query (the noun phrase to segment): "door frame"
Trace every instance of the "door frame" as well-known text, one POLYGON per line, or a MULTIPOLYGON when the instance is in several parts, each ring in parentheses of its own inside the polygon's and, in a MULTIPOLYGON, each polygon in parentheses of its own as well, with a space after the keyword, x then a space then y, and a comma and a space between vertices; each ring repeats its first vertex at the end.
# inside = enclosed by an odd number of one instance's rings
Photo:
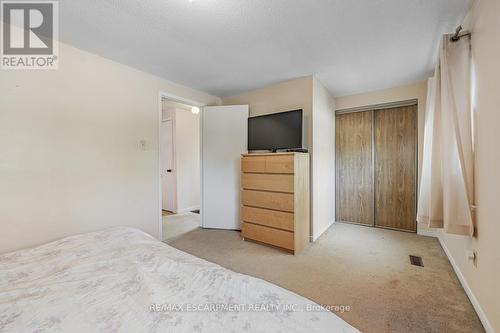
MULTIPOLYGON (((343 114, 368 111, 373 111, 372 120, 372 145, 374 145, 374 126, 375 111, 381 110, 407 106, 416 106, 415 135, 416 142, 415 157, 415 213, 417 210, 418 204, 419 182, 419 119, 419 103, 417 98, 412 99, 384 103, 374 104, 336 110, 335 111, 334 117, 343 114)), ((377 226, 375 222, 375 216, 374 212, 375 208, 375 198, 373 195, 373 224, 369 225, 346 221, 337 221, 336 217, 337 213, 335 211, 335 222, 344 222, 363 226, 380 228, 418 234, 418 222, 414 221, 416 226, 415 231, 406 230, 380 226, 377 226)), ((336 176, 337 168, 337 162, 336 149, 334 149, 334 171, 336 176)), ((372 147, 372 163, 374 162, 375 154, 374 147, 372 147)), ((372 176, 372 183, 375 184, 374 169, 373 165, 372 176)), ((335 183, 335 194, 336 192, 337 183, 335 183)), ((335 126, 335 136, 337 130, 335 126)))
MULTIPOLYGON (((160 136, 161 132, 161 128, 163 117, 162 113, 163 109, 162 106, 162 102, 164 99, 189 105, 199 107, 201 113, 203 107, 208 105, 207 104, 199 101, 193 100, 177 95, 164 91, 160 90, 158 96, 158 106, 157 123, 158 121, 157 130, 157 147, 158 161, 157 168, 158 200, 159 205, 158 216, 158 237, 161 242, 163 239, 163 227, 162 204, 162 181, 160 171, 161 171, 161 167, 160 148, 161 140, 160 136)), ((201 174, 203 166, 200 164, 200 177, 203 175, 201 174)), ((202 162, 201 155, 202 153, 200 144, 200 163, 202 162)), ((201 131, 201 125, 200 128, 200 140, 202 140, 201 131)), ((200 206, 202 206, 201 198, 200 196, 200 206)), ((202 214, 201 209, 199 214, 202 214)))

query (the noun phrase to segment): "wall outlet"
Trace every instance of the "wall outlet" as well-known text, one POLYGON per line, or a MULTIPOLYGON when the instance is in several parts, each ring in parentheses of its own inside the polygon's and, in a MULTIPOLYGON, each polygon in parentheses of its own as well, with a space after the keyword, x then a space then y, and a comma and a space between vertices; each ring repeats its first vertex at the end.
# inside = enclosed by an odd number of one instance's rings
POLYGON ((140 145, 140 149, 143 151, 146 151, 147 149, 147 144, 146 140, 140 140, 139 145, 140 145))
POLYGON ((471 261, 476 268, 477 266, 477 252, 474 250, 471 250, 467 251, 467 259, 471 261))

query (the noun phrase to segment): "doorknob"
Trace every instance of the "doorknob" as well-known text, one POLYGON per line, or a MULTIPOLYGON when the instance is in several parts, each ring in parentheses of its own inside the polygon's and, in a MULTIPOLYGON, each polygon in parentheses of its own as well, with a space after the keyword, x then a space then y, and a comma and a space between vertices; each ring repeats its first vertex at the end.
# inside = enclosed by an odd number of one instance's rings
POLYGON ((169 173, 173 172, 172 171, 172 169, 167 169, 166 171, 169 173))

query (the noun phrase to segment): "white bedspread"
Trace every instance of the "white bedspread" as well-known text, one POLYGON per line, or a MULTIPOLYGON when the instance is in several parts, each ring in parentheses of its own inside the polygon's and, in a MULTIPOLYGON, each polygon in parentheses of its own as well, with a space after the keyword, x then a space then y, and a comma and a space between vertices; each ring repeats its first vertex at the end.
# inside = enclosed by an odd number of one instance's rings
POLYGON ((101 231, 68 237, 39 247, 0 255, 0 332, 222 332, 359 332, 333 313, 326 311, 308 311, 315 303, 266 281, 236 273, 173 248, 136 229, 128 228, 114 228, 101 231))

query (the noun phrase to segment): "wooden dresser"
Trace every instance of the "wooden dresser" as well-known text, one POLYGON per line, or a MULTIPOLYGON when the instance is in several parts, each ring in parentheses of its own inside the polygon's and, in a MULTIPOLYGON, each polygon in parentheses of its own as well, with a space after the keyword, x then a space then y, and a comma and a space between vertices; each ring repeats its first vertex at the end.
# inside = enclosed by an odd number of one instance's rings
POLYGON ((309 153, 268 153, 266 154, 243 154, 241 161, 241 229, 243 238, 277 246, 296 254, 305 248, 309 242, 310 224, 309 165, 309 153))

